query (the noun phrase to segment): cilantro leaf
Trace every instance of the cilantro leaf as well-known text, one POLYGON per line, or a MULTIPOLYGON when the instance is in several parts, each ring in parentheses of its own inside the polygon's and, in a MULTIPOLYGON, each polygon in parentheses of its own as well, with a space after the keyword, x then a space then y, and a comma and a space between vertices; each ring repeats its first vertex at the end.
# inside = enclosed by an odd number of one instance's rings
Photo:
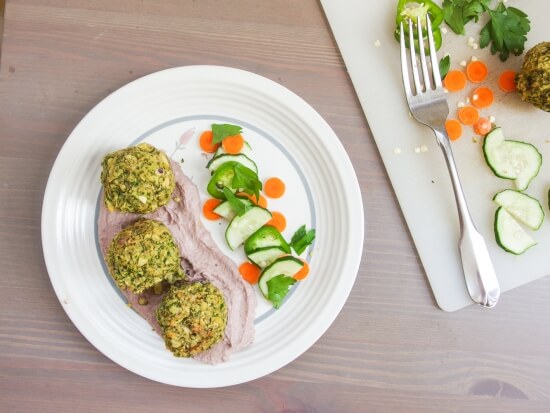
POLYGON ((223 192, 232 209, 235 211, 238 216, 242 216, 243 215, 249 210, 251 206, 244 203, 238 198, 235 196, 231 190, 224 186, 223 188, 223 192))
POLYGON ((498 53, 501 61, 506 61, 511 52, 517 56, 522 54, 525 48, 526 36, 530 29, 530 22, 528 16, 522 11, 513 7, 506 7, 501 1, 494 10, 488 10, 490 19, 480 32, 480 48, 487 47, 490 43, 492 55, 498 53))
POLYGON ((439 65, 439 70, 441 79, 443 80, 447 74, 450 68, 450 57, 451 56, 447 55, 440 60, 439 65))
POLYGON ((442 6, 444 20, 455 33, 463 35, 465 34, 465 25, 472 20, 477 22, 481 13, 483 13, 488 7, 491 0, 444 0, 442 6))
POLYGON ((290 287, 296 283, 296 279, 281 274, 274 277, 267 281, 268 293, 268 298, 272 303, 275 309, 279 309, 284 299, 288 293, 290 287))
POLYGON ((290 245, 298 255, 302 254, 305 250, 313 241, 315 238, 316 229, 312 229, 306 232, 306 226, 304 225, 298 229, 292 237, 290 245))
POLYGON ((239 163, 236 163, 233 168, 234 174, 232 181, 231 187, 242 191, 251 195, 255 195, 257 200, 259 200, 259 192, 262 188, 262 184, 257 175, 254 171, 250 169, 239 163))
POLYGON ((213 144, 219 143, 227 137, 236 135, 241 133, 243 129, 239 126, 230 124, 212 124, 213 140, 213 144))

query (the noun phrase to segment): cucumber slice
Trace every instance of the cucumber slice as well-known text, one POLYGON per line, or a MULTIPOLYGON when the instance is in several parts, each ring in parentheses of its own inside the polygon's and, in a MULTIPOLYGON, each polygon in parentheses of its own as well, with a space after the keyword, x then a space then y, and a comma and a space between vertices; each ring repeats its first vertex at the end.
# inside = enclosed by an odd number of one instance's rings
POLYGON ((496 211, 494 229, 497 244, 506 251, 516 255, 520 255, 532 246, 536 245, 536 241, 531 238, 519 224, 503 207, 499 207, 496 211))
MULTIPOLYGON (((213 211, 227 220, 230 221, 236 216, 236 213, 231 206, 230 201, 224 201, 218 205, 213 211)), ((247 206, 254 204, 248 198, 240 196, 235 196, 247 206)))
POLYGON ((258 206, 253 206, 246 213, 241 216, 235 216, 231 221, 226 229, 225 236, 228 245, 233 251, 249 237, 272 218, 271 214, 268 210, 258 206))
POLYGON ((510 140, 505 140, 501 128, 496 128, 487 135, 484 140, 483 149, 484 155, 487 163, 496 176, 506 179, 514 180, 516 188, 520 190, 525 190, 531 181, 539 172, 542 162, 542 156, 538 150, 532 145, 527 143, 510 140))
POLYGON ((282 235, 275 227, 269 226, 264 226, 249 237, 246 241, 244 246, 245 252, 248 255, 261 248, 272 247, 279 247, 286 253, 290 254, 291 252, 290 247, 282 235))
POLYGON ((538 230, 542 225, 544 218, 544 213, 541 204, 537 199, 533 198, 528 195, 518 191, 507 189, 496 194, 493 199, 497 204, 505 209, 513 217, 533 230, 538 230))
POLYGON ((264 297, 268 298, 268 289, 267 282, 271 279, 279 275, 285 275, 283 276, 293 277, 297 272, 301 270, 303 266, 303 262, 296 258, 291 256, 287 256, 279 258, 270 265, 264 269, 260 275, 258 283, 260 289, 264 297))
MULTIPOLYGON (((249 155, 251 154, 252 150, 251 146, 250 145, 246 140, 244 144, 244 145, 240 153, 241 153, 248 156, 249 155)), ((226 154, 226 151, 224 150, 222 145, 221 144, 214 154, 213 158, 215 158, 221 155, 226 154)))
POLYGON ((272 247, 267 247, 258 249, 253 252, 246 257, 251 261, 259 267, 264 268, 268 266, 277 259, 287 254, 281 247, 274 246, 272 247))
POLYGON ((213 173, 222 165, 228 162, 234 162, 239 163, 254 171, 257 175, 258 171, 257 166, 250 158, 243 154, 232 155, 230 154, 224 154, 213 158, 207 163, 206 167, 213 173))

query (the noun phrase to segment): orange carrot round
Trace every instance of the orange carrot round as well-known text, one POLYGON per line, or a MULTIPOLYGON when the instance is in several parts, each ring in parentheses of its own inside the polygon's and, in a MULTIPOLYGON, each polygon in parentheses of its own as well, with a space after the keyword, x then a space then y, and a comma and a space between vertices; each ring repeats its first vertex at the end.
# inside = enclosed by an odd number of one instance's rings
POLYGON ((479 118, 479 114, 476 108, 475 108, 471 106, 464 106, 458 110, 458 117, 461 122, 465 125, 473 125, 479 118))
POLYGON ((478 108, 486 108, 491 106, 494 100, 494 95, 491 89, 487 87, 483 86, 477 88, 473 91, 471 101, 474 106, 478 108))
POLYGON ((462 71, 456 70, 450 70, 447 74, 444 80, 444 87, 451 92, 462 90, 466 86, 467 80, 466 75, 462 71))
POLYGON ((247 261, 242 263, 239 267, 239 271, 242 277, 251 284, 257 283, 261 272, 260 268, 247 261))
POLYGON ((515 79, 516 75, 516 72, 512 70, 508 70, 501 73, 501 74, 498 79, 498 84, 501 90, 508 92, 514 91, 516 88, 516 83, 515 79))
POLYGON ((272 211, 272 218, 265 224, 275 227, 279 232, 283 232, 285 230, 286 226, 286 220, 285 216, 281 213, 276 211, 272 211))
POLYGON ((466 70, 466 75, 469 81, 475 83, 479 83, 485 80, 488 74, 488 69, 485 63, 481 61, 477 60, 478 61, 472 61, 467 65, 466 70))
POLYGON ((286 188, 285 184, 281 179, 276 177, 273 177, 266 180, 263 188, 266 195, 271 198, 279 198, 283 196, 285 192, 286 188))
POLYGON ((199 139, 199 144, 201 148, 204 152, 210 153, 214 153, 218 149, 220 145, 219 143, 215 144, 213 142, 213 132, 211 131, 206 131, 201 134, 201 135, 199 139))
POLYGON ((294 274, 293 278, 297 280, 302 280, 308 276, 309 272, 309 266, 307 262, 303 261, 304 264, 302 268, 295 274, 294 274))
POLYGON ((212 220, 217 220, 221 218, 221 216, 217 214, 213 211, 222 201, 219 199, 211 198, 206 201, 203 205, 203 214, 207 219, 212 220))
POLYGON ((222 146, 225 152, 229 154, 239 154, 242 149, 244 145, 244 141, 243 137, 239 134, 232 136, 225 137, 222 142, 222 146))
POLYGON ((454 119, 450 119, 445 122, 445 126, 449 139, 453 141, 459 139, 462 135, 462 126, 458 120, 454 119))
POLYGON ((479 135, 483 136, 489 133, 492 129, 492 123, 486 118, 480 118, 474 123, 473 128, 474 132, 479 135))

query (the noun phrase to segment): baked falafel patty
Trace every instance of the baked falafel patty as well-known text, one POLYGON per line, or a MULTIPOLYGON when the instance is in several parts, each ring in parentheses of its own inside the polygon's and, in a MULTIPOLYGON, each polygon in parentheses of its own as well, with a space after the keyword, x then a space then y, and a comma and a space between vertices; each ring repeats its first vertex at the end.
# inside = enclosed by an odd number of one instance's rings
POLYGON ((133 292, 138 294, 151 287, 163 281, 173 282, 183 279, 185 275, 181 267, 181 262, 178 249, 170 232, 163 223, 148 219, 140 219, 120 231, 113 239, 109 245, 107 255, 107 263, 112 276, 121 289, 129 289, 133 292))
POLYGON ((178 286, 172 286, 159 305, 156 310, 156 318, 163 332, 166 347, 177 357, 193 357, 211 348, 223 338, 227 320, 227 309, 223 295, 212 283, 195 282, 178 286))
POLYGON ((145 214, 153 212, 169 202, 175 187, 174 175, 168 159, 165 154, 147 143, 142 143, 136 146, 122 149, 106 155, 102 163, 101 181, 105 192, 104 200, 106 208, 110 211, 119 210, 117 211, 145 214))

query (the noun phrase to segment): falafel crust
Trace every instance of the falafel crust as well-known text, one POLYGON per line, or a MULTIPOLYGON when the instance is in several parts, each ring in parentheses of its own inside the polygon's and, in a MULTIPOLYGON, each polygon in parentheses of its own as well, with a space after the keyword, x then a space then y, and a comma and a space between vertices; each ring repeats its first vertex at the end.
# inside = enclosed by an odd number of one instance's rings
POLYGON ((178 248, 168 228, 161 222, 149 219, 140 219, 119 232, 112 240, 109 245, 106 260, 112 277, 121 289, 129 289, 133 292, 138 294, 164 281, 172 283, 185 277, 181 264, 178 248))
POLYGON ((212 283, 193 282, 179 286, 172 286, 159 305, 156 310, 156 318, 162 330, 166 346, 176 357, 193 357, 211 348, 223 338, 227 320, 227 309, 223 295, 212 283))
POLYGON ((525 55, 523 65, 516 77, 517 90, 520 97, 524 101, 532 104, 536 107, 550 113, 550 42, 541 42, 530 49, 525 55))
POLYGON ((162 206, 166 205, 170 200, 175 187, 175 178, 168 159, 165 154, 150 144, 142 143, 134 147, 121 149, 106 155, 103 160, 102 165, 101 180, 105 193, 104 202, 109 211, 117 211, 145 214, 153 212, 162 206))

